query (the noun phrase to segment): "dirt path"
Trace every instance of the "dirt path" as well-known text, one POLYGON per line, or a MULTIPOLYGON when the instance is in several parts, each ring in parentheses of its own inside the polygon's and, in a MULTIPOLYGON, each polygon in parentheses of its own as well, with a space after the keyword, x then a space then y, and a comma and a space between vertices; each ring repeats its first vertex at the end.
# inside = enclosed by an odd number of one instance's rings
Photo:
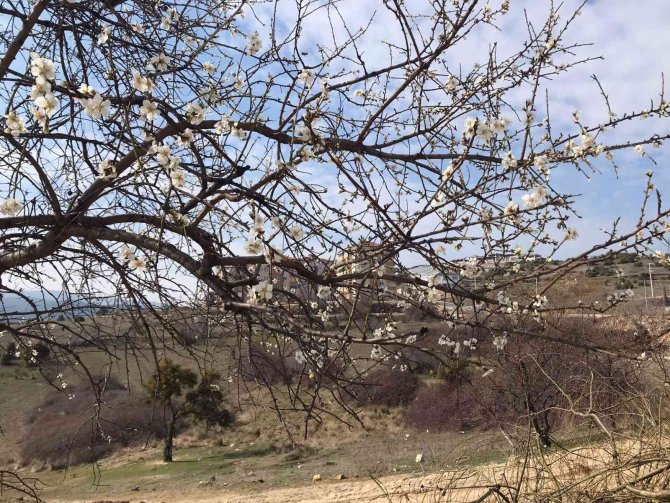
POLYGON ((625 453, 633 464, 614 475, 612 454, 606 449, 609 444, 592 446, 535 457, 510 459, 505 463, 482 465, 457 471, 427 473, 423 475, 389 475, 378 479, 364 478, 312 481, 299 486, 271 488, 260 482, 252 482, 242 490, 226 487, 225 482, 216 480, 207 484, 154 492, 121 492, 112 497, 81 500, 47 499, 51 503, 283 503, 346 503, 350 502, 457 503, 476 500, 500 486, 505 493, 511 490, 518 491, 522 501, 537 501, 537 494, 563 493, 578 485, 594 494, 616 488, 616 492, 625 490, 627 485, 619 479, 622 474, 629 482, 662 466, 667 470, 667 460, 652 457, 643 468, 637 461, 645 457, 640 450, 645 444, 627 441, 618 444, 618 452, 625 453))
MULTIPOLYGON (((173 491, 145 493, 129 493, 110 500, 101 499, 83 500, 77 503, 244 503, 326 503, 402 501, 406 503, 417 501, 437 501, 436 497, 442 492, 441 485, 446 476, 440 472, 419 477, 403 475, 383 477, 377 480, 367 479, 356 479, 337 481, 320 481, 297 487, 263 490, 259 485, 259 492, 247 492, 241 493, 227 490, 223 487, 209 486, 190 491, 173 491)), ((483 489, 461 489, 450 489, 448 501, 470 500, 484 493, 483 489)), ((58 499, 52 503, 60 503, 58 499)))

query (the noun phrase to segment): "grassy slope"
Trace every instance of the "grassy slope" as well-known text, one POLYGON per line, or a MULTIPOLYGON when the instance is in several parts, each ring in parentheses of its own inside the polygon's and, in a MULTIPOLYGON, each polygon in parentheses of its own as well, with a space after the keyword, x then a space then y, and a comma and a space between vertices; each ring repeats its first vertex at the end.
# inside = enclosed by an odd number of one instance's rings
POLYGON ((397 473, 420 474, 450 467, 477 464, 502 459, 502 454, 491 448, 490 438, 482 434, 442 434, 412 433, 406 441, 403 435, 390 435, 380 432, 348 442, 344 441, 339 447, 309 450, 300 458, 291 453, 277 452, 272 446, 256 443, 238 444, 222 447, 188 447, 177 450, 175 462, 168 464, 161 462, 158 449, 122 454, 100 463, 100 479, 95 479, 92 466, 80 466, 67 471, 44 472, 38 475, 45 484, 44 497, 49 501, 56 498, 63 501, 127 496, 137 486, 145 497, 155 491, 179 493, 200 489, 204 492, 214 489, 246 493, 286 486, 297 486, 310 482, 316 473, 326 480, 331 480, 343 473, 348 479, 397 473), (417 452, 425 453, 425 461, 421 466, 415 462, 417 452), (213 475, 216 479, 212 485, 202 486, 199 482, 209 480, 213 475))
MULTIPOLYGON (((73 468, 66 472, 60 471, 39 473, 39 477, 46 483, 45 494, 48 500, 55 498, 74 499, 121 495, 138 486, 145 492, 172 489, 176 491, 197 489, 199 481, 216 476, 215 486, 233 488, 242 491, 253 491, 260 487, 273 487, 305 484, 318 472, 326 480, 340 473, 349 476, 383 475, 389 473, 442 469, 458 465, 477 464, 502 458, 503 447, 497 438, 484 434, 474 434, 410 432, 408 440, 397 416, 371 410, 366 422, 372 432, 350 431, 342 425, 327 423, 309 442, 304 456, 300 459, 280 448, 287 443, 282 427, 271 412, 262 410, 254 417, 245 417, 237 428, 215 440, 183 438, 177 443, 176 462, 167 466, 160 462, 160 453, 157 447, 126 453, 101 463, 99 474, 90 465, 73 468), (413 461, 419 451, 426 455, 427 462, 422 468, 413 461), (213 443, 229 444, 217 447, 213 443)), ((37 373, 17 366, 0 367, 0 420, 5 436, 0 438, 0 465, 10 465, 16 458, 15 439, 23 433, 26 417, 38 408, 50 390, 37 373)), ((595 278, 579 284, 579 297, 605 297, 604 278, 595 278)), ((92 368, 102 370, 110 363, 107 357, 91 352, 85 358, 92 368)), ((135 390, 140 386, 140 369, 131 367, 129 379, 135 390)), ((122 356, 114 365, 117 373, 124 374, 125 362, 122 356)), ((141 372, 147 376, 148 363, 141 372)))

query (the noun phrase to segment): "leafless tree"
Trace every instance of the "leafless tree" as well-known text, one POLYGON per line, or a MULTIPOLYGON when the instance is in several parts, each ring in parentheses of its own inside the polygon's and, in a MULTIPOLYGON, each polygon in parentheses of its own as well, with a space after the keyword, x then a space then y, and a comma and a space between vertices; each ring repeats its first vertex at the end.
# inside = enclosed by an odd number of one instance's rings
MULTIPOLYGON (((0 327, 28 358, 38 342, 52 350, 44 377, 63 390, 66 370, 83 376, 103 400, 105 375, 87 365, 81 354, 91 346, 109 356, 108 374, 121 352, 148 361, 157 369, 163 354, 173 352, 220 372, 224 354, 231 382, 266 384, 278 411, 301 410, 307 424, 332 414, 348 422, 357 415, 347 392, 373 364, 393 362, 401 348, 412 347, 443 361, 459 358, 485 369, 496 363, 477 354, 476 345, 503 348, 508 337, 546 340, 595 352, 610 351, 600 340, 547 335, 547 316, 560 308, 548 301, 555 286, 588 257, 596 261, 615 250, 650 253, 665 236, 668 214, 649 172, 639 215, 632 226, 615 220, 601 242, 572 259, 537 267, 536 252, 551 260, 576 233, 571 227, 578 195, 557 191, 550 177, 551 170, 572 171, 576 180, 596 176, 601 169, 618 169, 620 153, 634 149, 651 162, 651 147, 662 147, 670 132, 657 129, 618 140, 611 134, 648 117, 667 118, 670 111, 661 88, 645 110, 612 111, 605 88, 595 93, 609 119, 601 123, 586 123, 578 116, 556 118, 549 98, 552 79, 590 61, 565 36, 577 15, 549 3, 543 24, 526 23, 527 37, 512 54, 501 56, 496 45, 470 67, 455 66, 449 56, 483 25, 496 25, 509 11, 509 1, 445 0, 410 2, 383 0, 378 9, 393 18, 395 38, 377 42, 382 61, 371 61, 360 46, 371 22, 358 30, 334 0, 260 2, 205 0, 12 0, 0 5, 0 95, 5 111, 4 132, 0 133, 0 290, 5 298, 22 298, 21 308, 6 307, 0 327), (307 46, 302 32, 315 21, 333 30, 331 46, 307 46), (445 327, 444 333, 396 322, 400 311, 412 310, 445 327), (437 273, 434 279, 413 274, 404 264, 426 263, 437 273), (472 328, 484 329, 488 339, 474 342, 461 336, 472 328), (465 264, 454 259, 460 249, 479 251, 465 264), (278 11, 294 13, 295 26, 278 22, 278 11), (506 269, 495 281, 486 279, 485 268, 506 269), (535 294, 518 293, 536 280, 544 286, 535 294), (535 324, 511 324, 517 315, 535 319, 535 324), (324 394, 340 403, 336 410, 327 405, 324 394)), ((561 300, 560 313, 605 312, 628 298, 619 292, 604 306, 561 300)), ((623 346, 614 353, 629 358, 623 346)))

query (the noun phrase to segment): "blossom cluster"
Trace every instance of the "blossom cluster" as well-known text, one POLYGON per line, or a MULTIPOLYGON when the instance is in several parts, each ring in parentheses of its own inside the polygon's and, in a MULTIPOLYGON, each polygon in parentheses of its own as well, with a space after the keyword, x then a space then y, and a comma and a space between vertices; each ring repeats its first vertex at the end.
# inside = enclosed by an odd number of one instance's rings
POLYGON ((263 301, 268 301, 272 300, 273 294, 273 286, 271 282, 267 281, 260 281, 258 284, 254 285, 248 289, 248 299, 250 303, 257 303, 263 301))
POLYGON ((23 204, 15 198, 8 198, 0 202, 0 214, 11 216, 16 216, 23 208, 23 204))
POLYGON ((118 257, 121 262, 126 263, 130 269, 136 272, 144 272, 147 267, 147 263, 145 259, 141 257, 136 256, 135 252, 131 248, 127 246, 123 246, 118 252, 118 257))

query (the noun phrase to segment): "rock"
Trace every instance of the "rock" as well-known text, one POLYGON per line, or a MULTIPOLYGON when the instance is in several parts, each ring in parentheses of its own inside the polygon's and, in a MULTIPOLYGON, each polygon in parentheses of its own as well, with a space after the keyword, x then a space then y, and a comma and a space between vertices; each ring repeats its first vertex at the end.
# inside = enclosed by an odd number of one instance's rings
POLYGON ((335 480, 342 480, 346 479, 346 476, 343 474, 339 474, 335 476, 335 480))
POLYGON ((315 474, 312 479, 313 482, 317 482, 321 480, 321 475, 319 474, 315 474))
POLYGON ((415 459, 416 464, 417 463, 422 463, 424 459, 424 457, 422 453, 418 453, 415 459))

